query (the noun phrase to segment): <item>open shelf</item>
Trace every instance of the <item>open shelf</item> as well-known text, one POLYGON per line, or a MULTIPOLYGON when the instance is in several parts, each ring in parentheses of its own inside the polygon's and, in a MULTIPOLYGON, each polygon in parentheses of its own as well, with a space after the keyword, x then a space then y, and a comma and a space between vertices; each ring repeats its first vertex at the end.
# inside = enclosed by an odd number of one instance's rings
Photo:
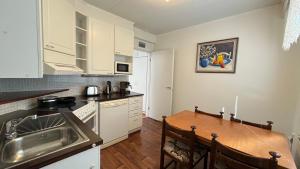
POLYGON ((87 61, 87 59, 81 58, 76 57, 78 58, 75 59, 83 61, 87 61))
POLYGON ((88 25, 87 16, 84 15, 78 12, 76 12, 76 25, 75 29, 76 35, 76 65, 84 71, 83 75, 84 74, 87 72, 87 49, 88 43, 87 45, 88 29, 88 25))
POLYGON ((76 12, 76 27, 78 27, 82 29, 87 30, 87 16, 84 15, 78 12, 76 12))
POLYGON ((80 31, 87 32, 87 30, 83 28, 76 26, 76 29, 80 31))
POLYGON ((78 45, 82 46, 87 47, 87 45, 83 43, 77 42, 76 41, 76 45, 78 45))

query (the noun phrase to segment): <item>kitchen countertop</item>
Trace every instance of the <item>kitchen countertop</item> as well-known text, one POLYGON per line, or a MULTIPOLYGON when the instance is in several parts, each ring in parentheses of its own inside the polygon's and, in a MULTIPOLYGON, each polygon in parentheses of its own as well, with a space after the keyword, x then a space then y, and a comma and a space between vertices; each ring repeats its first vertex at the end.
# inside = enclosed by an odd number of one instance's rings
POLYGON ((57 93, 65 91, 67 91, 70 89, 56 89, 52 90, 43 90, 31 91, 27 91, 9 92, 0 92, 0 105, 3 104, 14 102, 27 99, 38 97, 51 94, 57 93))
POLYGON ((128 94, 112 93, 111 95, 103 94, 102 94, 98 96, 86 97, 88 96, 78 96, 78 98, 84 100, 89 100, 90 102, 90 100, 98 102, 102 102, 114 100, 123 99, 132 97, 143 96, 144 94, 132 92, 131 92, 128 94))
MULTIPOLYGON (((34 159, 22 162, 11 168, 12 169, 16 169, 20 168, 25 169, 37 169, 48 165, 64 159, 69 157, 87 150, 103 143, 103 140, 99 137, 90 129, 79 119, 70 111, 66 111, 69 109, 62 108, 61 109, 53 110, 49 110, 48 113, 50 114, 56 113, 60 113, 64 115, 69 120, 75 124, 88 138, 89 140, 88 141, 77 144, 70 147, 56 152, 50 153, 46 156, 41 156, 34 159)), ((3 115, 0 116, 0 121, 1 127, 0 134, 2 135, 4 131, 3 132, 5 122, 12 119, 23 118, 30 115, 39 114, 39 111, 42 111, 41 115, 47 113, 47 109, 34 108, 36 109, 26 110, 22 110, 10 113, 3 115)), ((78 108, 83 105, 85 104, 85 102, 79 101, 77 101, 78 105, 77 106, 78 108)), ((0 151, 2 151, 3 146, 0 144, 0 151)), ((4 139, 4 137, 3 136, 0 140, 4 139)))

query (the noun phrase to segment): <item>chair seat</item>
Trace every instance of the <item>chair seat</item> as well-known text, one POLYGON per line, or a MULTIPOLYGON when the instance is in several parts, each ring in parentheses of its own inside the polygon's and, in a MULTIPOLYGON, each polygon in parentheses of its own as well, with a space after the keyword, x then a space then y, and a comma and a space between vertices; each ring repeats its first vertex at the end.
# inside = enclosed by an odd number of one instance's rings
MULTIPOLYGON (((189 147, 183 143, 176 140, 168 140, 170 141, 166 141, 164 148, 164 152, 165 150, 169 155, 173 156, 173 157, 181 162, 185 163, 189 163, 189 156, 190 152, 189 151, 189 147)), ((196 162, 203 158, 207 152, 208 151, 204 148, 201 148, 197 147, 194 154, 194 162, 196 162)))

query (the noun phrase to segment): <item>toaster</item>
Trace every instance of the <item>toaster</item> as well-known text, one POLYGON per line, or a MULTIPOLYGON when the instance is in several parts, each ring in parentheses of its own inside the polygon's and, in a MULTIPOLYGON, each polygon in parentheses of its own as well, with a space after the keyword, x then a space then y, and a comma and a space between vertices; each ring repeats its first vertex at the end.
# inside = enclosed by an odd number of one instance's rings
POLYGON ((100 91, 98 86, 90 85, 92 86, 87 86, 85 90, 85 95, 88 96, 96 96, 100 95, 100 91))

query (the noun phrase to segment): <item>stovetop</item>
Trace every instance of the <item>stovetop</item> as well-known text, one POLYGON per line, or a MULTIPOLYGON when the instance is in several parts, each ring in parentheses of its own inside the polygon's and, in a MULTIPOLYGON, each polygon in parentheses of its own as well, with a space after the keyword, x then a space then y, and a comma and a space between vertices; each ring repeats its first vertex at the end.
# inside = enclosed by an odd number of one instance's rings
POLYGON ((42 112, 50 112, 48 111, 53 112, 72 112, 88 104, 88 101, 80 100, 76 100, 75 102, 66 104, 59 104, 53 107, 36 107, 37 111, 42 112))

